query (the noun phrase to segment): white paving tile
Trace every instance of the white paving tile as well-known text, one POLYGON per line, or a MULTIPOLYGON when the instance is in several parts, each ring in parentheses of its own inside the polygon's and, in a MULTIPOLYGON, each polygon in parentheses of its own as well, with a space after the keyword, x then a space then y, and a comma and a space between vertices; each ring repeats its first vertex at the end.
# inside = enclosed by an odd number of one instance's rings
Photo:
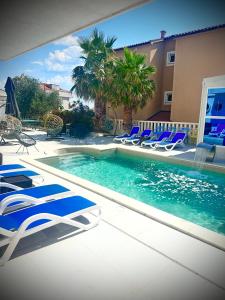
MULTIPOLYGON (((39 172, 45 177, 45 183, 57 182, 65 185, 76 193, 95 201, 102 206, 102 221, 95 229, 62 239, 62 236, 70 233, 70 229, 66 226, 59 226, 27 238, 19 245, 12 259, 5 266, 0 268, 1 295, 5 295, 5 299, 40 299, 111 300, 156 300, 170 300, 225 299, 225 291, 217 286, 225 286, 225 253, 202 242, 141 215, 103 197, 52 175, 43 170, 39 172)), ((56 149, 78 143, 78 141, 65 141, 61 143, 57 141, 45 141, 42 134, 38 144, 40 151, 50 154, 56 149)), ((14 155, 18 145, 8 145, 0 148, 4 155, 4 163, 11 163, 19 162, 20 156, 25 158, 26 154, 14 155)), ((85 141, 89 143, 103 143, 102 150, 106 141, 101 138, 99 140, 85 141)), ((37 154, 35 149, 30 149, 30 157, 37 154)), ((178 150, 172 155, 183 155, 178 150)), ((189 156, 194 154, 189 152, 189 156)))

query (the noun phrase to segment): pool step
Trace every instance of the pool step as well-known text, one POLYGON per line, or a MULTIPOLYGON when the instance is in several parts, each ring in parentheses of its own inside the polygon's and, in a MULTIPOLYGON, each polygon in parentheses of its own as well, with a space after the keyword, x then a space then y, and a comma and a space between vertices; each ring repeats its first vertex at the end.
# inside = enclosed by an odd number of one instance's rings
POLYGON ((63 166, 69 166, 69 168, 78 167, 82 165, 85 165, 95 162, 95 159, 94 158, 90 158, 79 156, 81 157, 73 157, 73 159, 69 159, 65 161, 61 161, 60 164, 63 166))

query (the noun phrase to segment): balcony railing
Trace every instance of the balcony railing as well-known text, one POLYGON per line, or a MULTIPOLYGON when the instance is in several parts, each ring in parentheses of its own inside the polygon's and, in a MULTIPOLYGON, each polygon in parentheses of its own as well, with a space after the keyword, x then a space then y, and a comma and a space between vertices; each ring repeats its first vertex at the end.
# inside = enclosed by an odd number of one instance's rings
MULTIPOLYGON (((133 120, 133 125, 138 125, 142 131, 145 129, 150 129, 154 131, 156 131, 160 128, 166 130, 178 131, 183 129, 187 129, 190 131, 199 129, 198 128, 198 123, 184 122, 176 122, 156 121, 147 121, 137 120, 133 120)), ((117 130, 119 131, 123 130, 123 121, 122 119, 118 119, 114 121, 117 123, 117 130)))
MULTIPOLYGON (((197 139, 198 127, 198 123, 184 122, 176 122, 156 121, 151 121, 133 120, 133 125, 137 125, 139 126, 141 131, 145 129, 151 129, 153 132, 166 131, 166 130, 175 132, 180 131, 185 131, 188 133, 189 139, 188 139, 190 144, 195 144, 197 139)), ((123 121, 122 119, 118 119, 114 121, 115 126, 117 129, 117 133, 123 132, 123 121)))

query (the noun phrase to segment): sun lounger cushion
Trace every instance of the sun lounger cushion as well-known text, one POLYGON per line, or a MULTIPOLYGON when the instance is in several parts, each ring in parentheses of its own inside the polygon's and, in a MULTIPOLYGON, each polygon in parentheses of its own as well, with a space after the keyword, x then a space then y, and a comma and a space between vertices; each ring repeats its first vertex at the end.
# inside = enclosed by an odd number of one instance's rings
MULTIPOLYGON (((73 196, 61 199, 44 203, 37 205, 29 207, 10 213, 6 215, 0 215, 0 228, 11 231, 18 230, 21 224, 28 218, 35 215, 45 213, 51 214, 62 217, 67 216, 75 212, 81 211, 81 210, 89 208, 96 205, 95 203, 87 199, 80 196, 73 196)), ((29 225, 28 229, 34 228, 43 224, 49 222, 49 220, 45 220, 41 219, 41 220, 36 221, 29 225)))
POLYGON ((40 198, 49 196, 69 191, 69 189, 57 184, 52 184, 50 185, 46 185, 29 188, 16 191, 9 192, 2 194, 0 194, 0 202, 5 198, 12 195, 22 194, 36 198, 40 198))
POLYGON ((25 167, 19 164, 6 164, 4 165, 0 165, 0 171, 9 171, 15 169, 20 169, 25 168, 25 167))
POLYGON ((21 171, 5 172, 0 174, 0 177, 15 176, 24 175, 30 177, 35 176, 39 176, 41 175, 37 173, 37 172, 29 170, 21 170, 21 171))

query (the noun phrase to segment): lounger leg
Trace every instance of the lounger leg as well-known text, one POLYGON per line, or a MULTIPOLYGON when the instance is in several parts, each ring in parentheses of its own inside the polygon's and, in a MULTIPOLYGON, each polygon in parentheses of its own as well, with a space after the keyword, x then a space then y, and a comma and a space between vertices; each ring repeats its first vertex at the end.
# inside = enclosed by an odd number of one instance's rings
POLYGON ((156 149, 156 147, 157 143, 155 144, 150 144, 150 148, 155 149, 156 149))
MULTIPOLYGON (((24 238, 24 234, 29 225, 38 220, 46 219, 55 223, 51 225, 54 225, 64 223, 73 226, 82 230, 88 230, 98 224, 100 219, 101 211, 100 207, 96 207, 97 212, 97 216, 95 215, 96 220, 86 225, 78 221, 76 221, 67 217, 61 217, 54 215, 46 213, 39 214, 31 217, 25 220, 20 227, 17 232, 13 237, 9 238, 9 244, 3 255, 0 260, 0 265, 4 265, 10 258, 18 243, 23 236, 24 238)), ((38 230, 37 229, 36 231, 32 233, 38 232, 38 230)), ((44 229, 43 227, 41 230, 44 229)))
POLYGON ((0 260, 0 266, 4 265, 10 258, 17 245, 23 234, 25 230, 24 231, 24 227, 22 224, 21 228, 22 226, 21 230, 18 230, 17 234, 9 239, 9 244, 0 260))
POLYGON ((170 147, 169 149, 166 145, 165 149, 168 151, 172 151, 176 145, 177 144, 172 145, 171 147, 169 146, 170 147))
POLYGON ((38 149, 35 144, 34 146, 37 151, 38 153, 39 151, 38 149))
POLYGON ((18 243, 20 239, 21 238, 15 237, 9 244, 6 250, 5 251, 5 252, 0 260, 0 264, 1 266, 5 264, 10 258, 18 243))
POLYGON ((21 144, 16 152, 17 153, 18 153, 22 146, 21 144))

